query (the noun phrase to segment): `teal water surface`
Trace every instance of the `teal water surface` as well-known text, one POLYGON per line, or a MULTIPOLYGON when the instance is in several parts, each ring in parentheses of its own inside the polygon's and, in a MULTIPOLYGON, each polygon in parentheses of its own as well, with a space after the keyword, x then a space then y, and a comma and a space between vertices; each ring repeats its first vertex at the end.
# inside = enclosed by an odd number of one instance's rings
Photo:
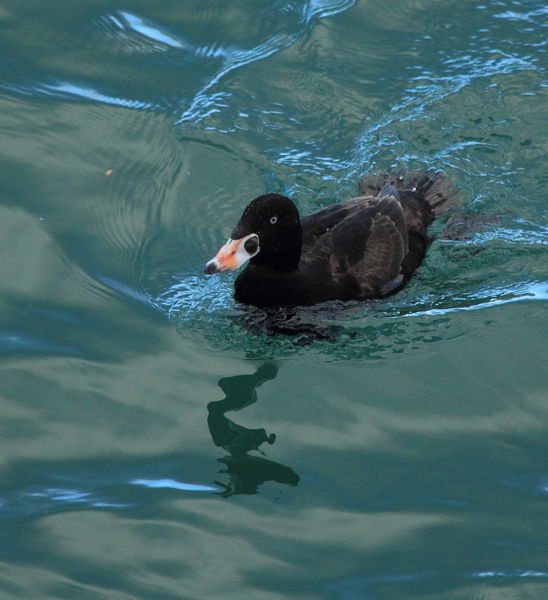
POLYGON ((538 0, 465 1, 264 0, 93 0, 79 3, 0 0, 0 351, 0 599, 341 599, 541 600, 548 597, 548 389, 546 340, 548 281, 546 6, 538 0), (463 204, 452 239, 436 239, 417 274, 403 291, 384 301, 327 305, 294 314, 298 335, 273 335, 262 312, 235 305, 231 275, 204 276, 203 266, 229 234, 248 200, 268 190, 288 194, 304 214, 353 195, 359 177, 389 169, 441 169, 459 188, 463 204))

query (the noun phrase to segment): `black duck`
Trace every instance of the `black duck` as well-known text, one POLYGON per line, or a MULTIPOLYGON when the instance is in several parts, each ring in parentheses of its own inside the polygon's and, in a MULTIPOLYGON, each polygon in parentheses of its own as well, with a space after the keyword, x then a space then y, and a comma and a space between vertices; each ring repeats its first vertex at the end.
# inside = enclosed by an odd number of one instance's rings
POLYGON ((233 270, 248 262, 247 266, 235 281, 235 298, 239 302, 260 307, 310 305, 332 300, 356 300, 386 297, 398 291, 405 285, 424 258, 430 239, 427 232, 429 225, 436 219, 448 213, 455 206, 455 200, 448 202, 456 193, 444 176, 430 172, 417 172, 406 178, 402 176, 368 177, 359 184, 359 196, 319 210, 301 219, 294 203, 287 196, 268 194, 257 197, 248 204, 228 241, 205 267, 206 274, 233 270))

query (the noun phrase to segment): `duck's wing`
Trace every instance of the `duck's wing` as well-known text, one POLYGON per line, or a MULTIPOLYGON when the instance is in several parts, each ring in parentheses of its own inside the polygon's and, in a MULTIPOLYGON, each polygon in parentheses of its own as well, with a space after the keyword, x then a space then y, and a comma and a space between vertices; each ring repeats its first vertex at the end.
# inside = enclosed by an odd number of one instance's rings
POLYGON ((309 262, 317 261, 328 262, 332 279, 341 283, 350 278, 354 279, 363 298, 383 296, 395 290, 402 282, 401 266, 408 250, 408 242, 406 222, 401 204, 395 195, 384 195, 365 205, 361 210, 352 213, 335 225, 329 233, 321 237, 307 255, 309 262))

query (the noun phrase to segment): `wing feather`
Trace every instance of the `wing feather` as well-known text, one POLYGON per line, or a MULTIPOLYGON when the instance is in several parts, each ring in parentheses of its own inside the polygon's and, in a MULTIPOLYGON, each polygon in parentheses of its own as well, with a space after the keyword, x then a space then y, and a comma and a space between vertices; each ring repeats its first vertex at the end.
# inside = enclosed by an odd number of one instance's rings
POLYGON ((388 292, 401 281, 401 264, 408 251, 408 241, 405 217, 400 202, 393 196, 383 196, 368 208, 346 219, 334 228, 328 244, 326 239, 325 245, 330 247, 330 261, 332 276, 340 280, 350 275, 356 280, 363 296, 382 295, 384 291, 388 292))
POLYGON ((342 283, 350 277, 355 281, 362 297, 382 296, 396 288, 401 282, 401 265, 408 251, 408 234, 404 212, 398 199, 393 195, 386 195, 377 198, 367 197, 357 198, 312 214, 315 218, 303 223, 308 231, 301 260, 305 268, 311 270, 329 269, 329 278, 342 283))

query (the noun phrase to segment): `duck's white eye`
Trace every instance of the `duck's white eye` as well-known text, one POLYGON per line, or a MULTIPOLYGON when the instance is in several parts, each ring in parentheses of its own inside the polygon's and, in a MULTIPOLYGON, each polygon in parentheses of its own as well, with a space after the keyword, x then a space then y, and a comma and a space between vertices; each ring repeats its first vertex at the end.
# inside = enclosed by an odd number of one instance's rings
POLYGON ((270 219, 270 223, 272 224, 276 224, 278 219, 278 217, 276 216, 272 216, 270 219))

